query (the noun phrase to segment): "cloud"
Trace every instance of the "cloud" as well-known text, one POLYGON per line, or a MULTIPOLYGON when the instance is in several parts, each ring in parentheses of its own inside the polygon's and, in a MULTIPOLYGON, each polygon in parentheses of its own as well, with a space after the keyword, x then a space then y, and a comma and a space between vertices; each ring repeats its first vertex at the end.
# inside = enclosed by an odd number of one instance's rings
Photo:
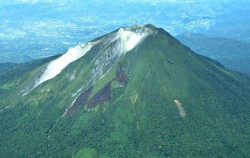
POLYGON ((19 0, 19 2, 24 3, 35 4, 39 2, 39 0, 19 0))
POLYGON ((169 3, 169 2, 173 3, 171 2, 176 2, 176 0, 123 0, 121 1, 135 2, 148 2, 157 3, 164 2, 169 3))
POLYGON ((190 22, 186 24, 185 23, 185 28, 189 31, 196 31, 198 29, 204 29, 208 30, 214 23, 214 22, 213 20, 205 19, 197 19, 199 20, 195 20, 190 22))
POLYGON ((26 36, 26 32, 22 31, 18 29, 9 29, 5 31, 0 33, 0 39, 3 40, 12 40, 16 39, 23 38, 26 36))
POLYGON ((19 3, 32 4, 45 3, 60 3, 63 1, 61 0, 57 1, 49 0, 18 0, 19 3))

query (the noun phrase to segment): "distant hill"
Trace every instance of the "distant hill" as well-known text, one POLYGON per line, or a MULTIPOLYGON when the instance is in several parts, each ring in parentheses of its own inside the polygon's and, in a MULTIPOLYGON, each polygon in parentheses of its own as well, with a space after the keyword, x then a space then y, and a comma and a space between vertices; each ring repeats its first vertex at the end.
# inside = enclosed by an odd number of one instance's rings
POLYGON ((2 52, 0 55, 0 63, 10 63, 8 62, 17 63, 23 63, 28 62, 34 60, 33 58, 27 55, 21 55, 17 53, 18 54, 4 53, 2 52))
POLYGON ((202 55, 207 56, 218 61, 225 66, 230 69, 238 71, 245 74, 250 75, 250 43, 243 41, 236 40, 225 38, 215 38, 217 37, 212 38, 196 33, 189 33, 185 34, 182 34, 178 36, 177 35, 177 39, 197 53, 202 55))
POLYGON ((237 28, 226 29, 222 27, 223 28, 218 28, 215 30, 210 30, 206 32, 206 36, 213 37, 221 37, 225 38, 234 39, 241 41, 245 41, 250 43, 250 31, 249 27, 247 28, 243 28, 245 27, 241 28, 237 27, 237 28))

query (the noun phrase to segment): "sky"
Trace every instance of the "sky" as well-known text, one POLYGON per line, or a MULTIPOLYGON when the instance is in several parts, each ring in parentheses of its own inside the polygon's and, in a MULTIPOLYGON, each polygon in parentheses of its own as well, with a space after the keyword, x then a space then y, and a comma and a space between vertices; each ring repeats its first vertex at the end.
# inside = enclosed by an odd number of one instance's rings
POLYGON ((39 58, 65 52, 68 48, 78 44, 86 42, 123 26, 129 26, 135 24, 140 24, 142 25, 150 23, 158 27, 162 27, 170 33, 175 36, 182 33, 191 32, 201 33, 213 36, 227 36, 231 38, 236 38, 244 40, 248 40, 249 36, 249 30, 250 22, 249 17, 250 7, 250 1, 220 0, 128 0, 0 0, 0 62, 10 54, 14 55, 18 54, 27 55, 32 58, 39 58))

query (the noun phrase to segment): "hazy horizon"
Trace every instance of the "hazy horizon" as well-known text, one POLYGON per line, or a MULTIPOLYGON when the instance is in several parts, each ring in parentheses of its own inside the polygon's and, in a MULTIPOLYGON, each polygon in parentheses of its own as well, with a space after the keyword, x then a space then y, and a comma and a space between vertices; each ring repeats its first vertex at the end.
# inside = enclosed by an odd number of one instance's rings
POLYGON ((231 0, 215 1, 183 1, 171 0, 167 1, 159 0, 122 0, 114 1, 110 0, 106 1, 100 0, 92 1, 88 0, 84 1, 74 0, 76 1, 66 0, 53 1, 51 0, 13 0, 9 1, 0 1, 0 19, 1 23, 0 28, 0 62, 12 61, 11 56, 19 56, 29 60, 30 58, 34 59, 63 53, 77 44, 86 42, 116 29, 122 26, 129 26, 135 24, 139 24, 143 25, 149 23, 163 28, 175 36, 186 32, 201 33, 210 36, 215 36, 224 37, 241 40, 250 41, 250 31, 249 27, 250 23, 249 18, 250 6, 248 1, 239 1, 235 2, 231 0))

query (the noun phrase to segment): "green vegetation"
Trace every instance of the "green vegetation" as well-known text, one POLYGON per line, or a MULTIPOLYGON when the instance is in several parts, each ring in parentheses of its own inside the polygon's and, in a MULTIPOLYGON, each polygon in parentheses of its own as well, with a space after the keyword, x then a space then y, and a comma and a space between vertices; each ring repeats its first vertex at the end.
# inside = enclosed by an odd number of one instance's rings
MULTIPOLYGON (((1 91, 0 98, 0 157, 79 157, 90 158, 127 157, 138 158, 142 157, 149 158, 180 157, 250 157, 249 145, 250 135, 250 101, 250 79, 227 69, 211 59, 195 54, 191 50, 180 43, 162 29, 158 29, 158 34, 149 36, 139 45, 134 49, 126 54, 113 66, 111 71, 93 85, 91 97, 101 91, 106 84, 112 81, 111 86, 112 95, 111 100, 100 102, 94 110, 87 110, 83 103, 72 112, 62 117, 65 111, 79 94, 83 93, 90 85, 91 71, 93 67, 92 61, 101 45, 96 46, 82 58, 72 63, 56 77, 40 85, 25 96, 21 96, 19 92, 28 85, 27 81, 33 81, 36 75, 51 59, 32 66, 28 69, 18 68, 10 75, 0 82, 1 91), (124 84, 114 80, 120 64, 123 65, 128 82, 124 84), (174 101, 175 99, 179 100, 188 116, 182 117, 174 101), (73 80, 68 78, 73 72, 77 77, 73 80), (20 76, 13 75, 20 71, 20 76)), ((1 71, 6 73, 8 69, 1 71)))
POLYGON ((76 153, 76 154, 71 157, 73 158, 98 158, 98 154, 96 150, 91 148, 86 148, 82 149, 76 153))

